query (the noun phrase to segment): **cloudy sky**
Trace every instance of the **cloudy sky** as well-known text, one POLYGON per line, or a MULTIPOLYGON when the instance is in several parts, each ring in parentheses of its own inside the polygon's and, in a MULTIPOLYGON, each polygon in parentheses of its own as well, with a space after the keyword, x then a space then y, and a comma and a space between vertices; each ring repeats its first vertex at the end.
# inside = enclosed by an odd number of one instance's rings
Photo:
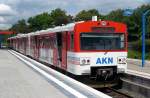
POLYGON ((78 13, 80 11, 84 9, 90 9, 94 8, 99 10, 100 13, 105 14, 106 14, 112 10, 114 10, 120 8, 124 9, 128 8, 132 8, 133 9, 143 4, 149 3, 150 0, 0 0, 0 29, 6 29, 10 28, 12 24, 13 24, 18 20, 23 18, 27 19, 27 18, 43 12, 49 11, 49 12, 54 9, 59 7, 60 8, 66 10, 68 14, 74 15, 78 13))

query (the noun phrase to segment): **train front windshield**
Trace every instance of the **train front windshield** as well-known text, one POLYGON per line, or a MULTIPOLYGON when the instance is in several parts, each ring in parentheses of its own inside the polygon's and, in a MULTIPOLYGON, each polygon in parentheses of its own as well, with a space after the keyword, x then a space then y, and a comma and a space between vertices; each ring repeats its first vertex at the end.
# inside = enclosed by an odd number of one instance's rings
POLYGON ((81 33, 80 36, 80 41, 81 45, 80 43, 81 50, 125 50, 125 35, 122 33, 112 33, 114 34, 110 33, 104 33, 106 34, 102 33, 81 33))

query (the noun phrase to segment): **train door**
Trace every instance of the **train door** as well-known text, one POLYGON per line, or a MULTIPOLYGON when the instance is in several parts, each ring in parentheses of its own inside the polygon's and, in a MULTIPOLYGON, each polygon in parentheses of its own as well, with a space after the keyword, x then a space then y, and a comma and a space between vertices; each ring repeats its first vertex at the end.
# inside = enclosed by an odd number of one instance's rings
POLYGON ((44 56, 45 62, 49 63, 50 55, 49 57, 50 51, 49 52, 50 46, 50 36, 45 36, 44 39, 44 54, 45 52, 44 56))
POLYGON ((36 35, 34 41, 35 39, 34 43, 35 45, 34 50, 35 48, 34 52, 35 56, 34 56, 37 60, 38 58, 38 52, 39 54, 38 50, 39 52, 38 48, 38 44, 37 40, 38 42, 38 37, 36 35))
POLYGON ((58 66, 58 52, 57 49, 58 51, 57 46, 58 48, 57 41, 58 40, 57 36, 58 38, 57 33, 56 33, 52 35, 53 37, 52 41, 53 55, 53 64, 54 66, 58 66))
POLYGON ((37 59, 39 59, 40 55, 40 47, 41 49, 40 44, 40 40, 41 40, 39 36, 37 36, 37 41, 36 39, 37 44, 36 42, 37 46, 36 45, 37 49, 37 59))
POLYGON ((62 33, 62 59, 61 66, 63 69, 67 69, 67 32, 63 32, 65 33, 62 33))
POLYGON ((62 33, 62 32, 58 33, 57 34, 57 42, 58 54, 58 58, 59 66, 63 69, 65 70, 67 67, 66 56, 67 58, 67 46, 66 42, 67 44, 66 37, 67 33, 65 32, 62 33))
POLYGON ((43 58, 43 52, 44 44, 42 39, 44 38, 41 36, 40 35, 38 39, 39 41, 38 40, 39 46, 39 59, 42 60, 43 58))
POLYGON ((36 47, 35 40, 35 36, 33 36, 32 39, 32 54, 35 59, 36 57, 36 47))
POLYGON ((37 44, 36 40, 37 42, 37 37, 36 36, 32 36, 31 41, 31 56, 35 58, 36 60, 37 58, 37 44))
POLYGON ((62 57, 62 34, 63 33, 59 32, 57 34, 56 32, 57 40, 57 46, 58 56, 57 60, 58 62, 57 66, 60 67, 61 67, 62 57))
POLYGON ((23 41, 24 45, 23 48, 24 46, 24 53, 26 56, 26 44, 27 38, 24 38, 24 43, 23 41))

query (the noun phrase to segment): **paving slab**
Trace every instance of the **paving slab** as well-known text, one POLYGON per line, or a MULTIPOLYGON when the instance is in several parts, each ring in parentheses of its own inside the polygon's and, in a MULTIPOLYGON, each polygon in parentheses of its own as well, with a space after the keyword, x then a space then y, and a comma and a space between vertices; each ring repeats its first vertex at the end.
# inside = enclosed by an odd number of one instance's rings
POLYGON ((34 71, 24 63, 11 54, 6 50, 0 50, 0 98, 61 98, 68 98, 69 96, 63 92, 61 88, 61 90, 59 89, 48 81, 43 77, 41 75, 34 71))

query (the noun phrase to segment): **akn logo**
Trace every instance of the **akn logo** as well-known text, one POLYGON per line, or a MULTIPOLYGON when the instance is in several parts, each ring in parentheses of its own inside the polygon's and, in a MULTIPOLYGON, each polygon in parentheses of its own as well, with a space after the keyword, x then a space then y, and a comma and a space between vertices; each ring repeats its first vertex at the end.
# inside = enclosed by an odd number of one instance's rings
POLYGON ((97 58, 96 64, 113 64, 113 57, 104 57, 102 58, 97 58))

